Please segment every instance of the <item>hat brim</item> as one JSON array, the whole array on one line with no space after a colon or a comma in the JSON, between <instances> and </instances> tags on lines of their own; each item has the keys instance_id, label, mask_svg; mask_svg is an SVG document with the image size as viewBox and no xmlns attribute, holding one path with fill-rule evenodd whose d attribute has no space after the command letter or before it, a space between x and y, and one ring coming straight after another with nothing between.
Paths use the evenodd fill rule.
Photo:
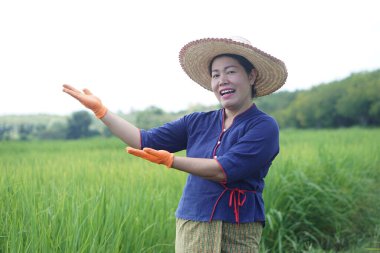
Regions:
<instances>
[{"instance_id":1,"label":"hat brim","mask_svg":"<svg viewBox=\"0 0 380 253\"><path fill-rule=\"evenodd\" d=\"M244 57L253 64L258 73L255 84L256 92L256 97L264 96L272 93L283 86L287 78L287 70L285 64L280 60L248 44L235 41L231 39L215 38L207 38L205 39L195 40L185 45L180 52L179 58L181 66L187 75L194 81L206 89L211 91L211 77L208 70L211 60L216 56L222 54L236 54Z\"/></svg>"}]
</instances>

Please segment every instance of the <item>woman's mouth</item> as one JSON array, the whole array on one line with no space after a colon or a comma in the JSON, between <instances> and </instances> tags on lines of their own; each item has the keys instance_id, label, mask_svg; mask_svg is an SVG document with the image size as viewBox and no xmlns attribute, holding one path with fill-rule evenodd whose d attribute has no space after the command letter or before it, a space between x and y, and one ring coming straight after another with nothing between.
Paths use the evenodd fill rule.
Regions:
<instances>
[{"instance_id":1,"label":"woman's mouth","mask_svg":"<svg viewBox=\"0 0 380 253\"><path fill-rule=\"evenodd\" d=\"M235 90L233 89L225 89L220 91L220 95L223 97L227 95L235 93Z\"/></svg>"}]
</instances>

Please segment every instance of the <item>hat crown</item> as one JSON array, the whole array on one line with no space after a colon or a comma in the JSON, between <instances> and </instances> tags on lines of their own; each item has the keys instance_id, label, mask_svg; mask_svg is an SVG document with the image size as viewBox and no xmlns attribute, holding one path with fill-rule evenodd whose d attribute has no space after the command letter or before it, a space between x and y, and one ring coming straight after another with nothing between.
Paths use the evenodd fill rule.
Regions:
<instances>
[{"instance_id":1,"label":"hat crown","mask_svg":"<svg viewBox=\"0 0 380 253\"><path fill-rule=\"evenodd\" d=\"M252 45L250 41L240 36L233 36L231 37L230 38L230 39L236 42L244 43L245 44Z\"/></svg>"}]
</instances>

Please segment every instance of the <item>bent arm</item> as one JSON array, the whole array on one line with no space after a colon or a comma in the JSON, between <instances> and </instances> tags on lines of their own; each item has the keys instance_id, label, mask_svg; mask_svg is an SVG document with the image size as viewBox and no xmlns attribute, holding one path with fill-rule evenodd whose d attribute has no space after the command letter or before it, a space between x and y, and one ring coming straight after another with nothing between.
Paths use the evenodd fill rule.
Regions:
<instances>
[{"instance_id":1,"label":"bent arm","mask_svg":"<svg viewBox=\"0 0 380 253\"><path fill-rule=\"evenodd\" d=\"M206 179L218 182L226 182L226 176L224 172L215 159L198 158L184 157L175 156L172 168L198 176Z\"/></svg>"},{"instance_id":2,"label":"bent arm","mask_svg":"<svg viewBox=\"0 0 380 253\"><path fill-rule=\"evenodd\" d=\"M171 153L165 150L157 150L150 148L145 148L142 150L134 148L129 147L125 148L128 153L144 159L154 163L166 165L169 168L173 168L185 172L210 180L218 182L226 182L226 175L223 169L219 165L217 161L213 159L200 158L182 157L175 156Z\"/></svg>"},{"instance_id":3,"label":"bent arm","mask_svg":"<svg viewBox=\"0 0 380 253\"><path fill-rule=\"evenodd\" d=\"M125 143L132 147L139 149L141 148L141 141L140 132L139 128L138 128L124 119L118 115L113 113L108 110L104 117L101 118L101 120L110 130L114 135L120 139Z\"/></svg>"}]
</instances>

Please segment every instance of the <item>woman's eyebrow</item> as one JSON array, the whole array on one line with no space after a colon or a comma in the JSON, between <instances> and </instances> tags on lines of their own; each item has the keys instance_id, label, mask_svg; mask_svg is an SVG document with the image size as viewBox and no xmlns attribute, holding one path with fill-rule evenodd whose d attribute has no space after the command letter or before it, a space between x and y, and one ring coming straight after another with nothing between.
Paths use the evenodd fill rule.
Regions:
<instances>
[{"instance_id":1,"label":"woman's eyebrow","mask_svg":"<svg viewBox=\"0 0 380 253\"><path fill-rule=\"evenodd\" d=\"M229 68L234 67L238 67L235 65L229 65L223 68L225 69L222 70L227 70ZM220 70L216 69L213 69L212 72L217 72Z\"/></svg>"}]
</instances>

